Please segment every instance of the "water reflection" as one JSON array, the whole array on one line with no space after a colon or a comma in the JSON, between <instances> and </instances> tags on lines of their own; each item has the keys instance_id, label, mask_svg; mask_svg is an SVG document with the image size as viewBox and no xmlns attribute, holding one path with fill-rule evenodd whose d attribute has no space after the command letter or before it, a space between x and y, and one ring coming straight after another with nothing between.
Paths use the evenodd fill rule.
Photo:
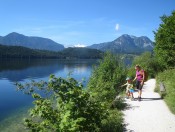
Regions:
<instances>
[{"instance_id":1,"label":"water reflection","mask_svg":"<svg viewBox=\"0 0 175 132\"><path fill-rule=\"evenodd\" d=\"M33 79L36 81L43 80L47 80L50 74L55 74L56 76L63 77L67 77L67 76L71 71L72 73L72 77L73 77L79 81L81 81L83 77L84 78L88 79L91 73L92 65L97 64L97 60L70 60L39 60L12 60L8 59L10 60L0 60L0 121L2 121L8 117L9 115L11 116L14 111L18 111L21 108L27 107L31 105L32 105L32 101L33 99L29 96L25 95L21 92L16 92L16 88L14 84L15 81L25 82L29 80L29 79Z\"/></svg>"},{"instance_id":2,"label":"water reflection","mask_svg":"<svg viewBox=\"0 0 175 132\"><path fill-rule=\"evenodd\" d=\"M71 70L71 72L75 72L75 74L83 73L86 71L91 69L92 64L96 63L96 60L88 60L90 61L84 60L75 61L61 60L43 60L39 59L41 60L0 60L0 79L1 79L5 78L11 82L22 81L29 78L42 78L47 77L51 74L55 74L59 72L60 71L64 71L64 73L59 76L62 76L66 71L67 75Z\"/></svg>"},{"instance_id":3,"label":"water reflection","mask_svg":"<svg viewBox=\"0 0 175 132\"><path fill-rule=\"evenodd\" d=\"M50 60L29 60L31 61L23 60L25 61L19 60L6 60L2 62L2 60L1 59L0 72L0 79L5 78L6 78L10 81L13 82L17 81L21 81L28 78L41 78L49 75L63 69L64 68L63 64L60 63L58 66L58 63L56 61Z\"/></svg>"}]
</instances>

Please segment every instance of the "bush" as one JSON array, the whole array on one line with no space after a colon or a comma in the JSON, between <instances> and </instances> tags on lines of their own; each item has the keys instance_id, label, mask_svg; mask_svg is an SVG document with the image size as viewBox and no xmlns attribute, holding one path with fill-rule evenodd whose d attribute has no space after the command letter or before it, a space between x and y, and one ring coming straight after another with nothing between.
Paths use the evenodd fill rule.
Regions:
<instances>
[{"instance_id":1,"label":"bush","mask_svg":"<svg viewBox=\"0 0 175 132\"><path fill-rule=\"evenodd\" d=\"M102 121L102 127L100 131L105 132L118 132L123 131L123 122L122 115L120 111L122 109L125 107L124 101L120 99L122 98L115 99L116 96L120 94L121 90L121 89L119 86L125 82L126 76L126 70L124 66L120 60L120 57L112 54L109 52L108 51L105 55L103 60L101 60L99 66L94 68L94 71L93 71L88 84L88 91L92 92L93 98L94 100L103 102L107 108L109 112L109 114L107 118Z\"/></svg>"},{"instance_id":2,"label":"bush","mask_svg":"<svg viewBox=\"0 0 175 132\"><path fill-rule=\"evenodd\" d=\"M89 92L90 90L93 94L95 99L99 101L106 102L109 104L109 102L112 102L117 94L119 94L120 90L119 86L121 86L125 80L126 76L126 71L124 65L120 62L120 58L114 55L109 52L108 51L105 55L103 60L101 60L99 66L94 69L91 76L89 80L88 87L87 85Z\"/></svg>"},{"instance_id":3,"label":"bush","mask_svg":"<svg viewBox=\"0 0 175 132\"><path fill-rule=\"evenodd\" d=\"M108 118L103 120L102 123L102 127L101 132L123 132L123 129L124 127L122 123L123 121L122 115L123 117L122 113L116 110L111 110L110 109Z\"/></svg>"},{"instance_id":4,"label":"bush","mask_svg":"<svg viewBox=\"0 0 175 132\"><path fill-rule=\"evenodd\" d=\"M32 82L25 85L17 84L18 90L21 90L28 94L31 94L34 99L35 99L34 103L35 107L30 110L30 114L31 118L25 119L25 126L32 131L53 131L51 132L58 131L56 132L63 131L68 131L66 132L73 131L99 131L102 126L102 120L107 118L108 112L105 108L102 102L99 102L91 100L91 95L87 91L83 90L83 86L76 81L72 78L65 79L57 78L52 74L48 82L40 81L42 82ZM36 89L42 90L41 94L36 93Z\"/></svg>"}]
</instances>

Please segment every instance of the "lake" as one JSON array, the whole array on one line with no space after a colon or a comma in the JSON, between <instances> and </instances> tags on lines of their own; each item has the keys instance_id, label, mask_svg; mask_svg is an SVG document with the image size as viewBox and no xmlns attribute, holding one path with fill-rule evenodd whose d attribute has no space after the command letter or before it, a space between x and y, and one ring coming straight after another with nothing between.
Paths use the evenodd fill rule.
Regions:
<instances>
[{"instance_id":1,"label":"lake","mask_svg":"<svg viewBox=\"0 0 175 132\"><path fill-rule=\"evenodd\" d=\"M7 60L0 60L0 130L3 131L21 131L20 127L22 126L22 121L24 117L25 117L28 110L32 105L33 100L31 96L23 94L22 92L16 90L15 82L26 82L32 79L36 81L43 80L47 81L49 77L50 74L54 74L57 77L61 77L66 78L70 72L72 74L70 75L78 81L82 81L83 77L85 80L84 85L86 85L89 78L90 77L93 65L97 65L98 60L57 60L53 59L47 60L31 60L9 59Z\"/></svg>"}]
</instances>

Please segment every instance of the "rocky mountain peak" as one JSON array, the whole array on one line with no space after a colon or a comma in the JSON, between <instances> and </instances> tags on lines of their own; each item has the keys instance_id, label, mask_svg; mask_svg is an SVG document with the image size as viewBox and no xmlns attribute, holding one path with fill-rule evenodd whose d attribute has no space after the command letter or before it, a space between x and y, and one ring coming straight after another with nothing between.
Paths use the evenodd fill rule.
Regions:
<instances>
[{"instance_id":1,"label":"rocky mountain peak","mask_svg":"<svg viewBox=\"0 0 175 132\"><path fill-rule=\"evenodd\" d=\"M88 46L91 48L95 48L95 50L97 46L99 50L105 51L109 50L113 52L120 53L133 53L137 52L138 53L146 51L152 51L154 46L153 47L153 43L148 37L144 36L138 37L132 35L124 34L122 35L113 41L112 42L108 42L94 45ZM103 47L101 48L98 47Z\"/></svg>"}]
</instances>

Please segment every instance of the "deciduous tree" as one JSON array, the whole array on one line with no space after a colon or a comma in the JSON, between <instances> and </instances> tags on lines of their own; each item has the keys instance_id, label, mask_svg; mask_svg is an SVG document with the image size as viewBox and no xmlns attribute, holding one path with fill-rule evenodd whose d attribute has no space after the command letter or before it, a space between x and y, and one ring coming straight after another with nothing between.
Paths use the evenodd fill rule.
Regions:
<instances>
[{"instance_id":1,"label":"deciduous tree","mask_svg":"<svg viewBox=\"0 0 175 132\"><path fill-rule=\"evenodd\" d=\"M167 68L175 66L175 12L174 10L170 16L163 15L161 18L162 22L159 27L157 31L156 33L155 31L155 53L158 60L163 66Z\"/></svg>"}]
</instances>

